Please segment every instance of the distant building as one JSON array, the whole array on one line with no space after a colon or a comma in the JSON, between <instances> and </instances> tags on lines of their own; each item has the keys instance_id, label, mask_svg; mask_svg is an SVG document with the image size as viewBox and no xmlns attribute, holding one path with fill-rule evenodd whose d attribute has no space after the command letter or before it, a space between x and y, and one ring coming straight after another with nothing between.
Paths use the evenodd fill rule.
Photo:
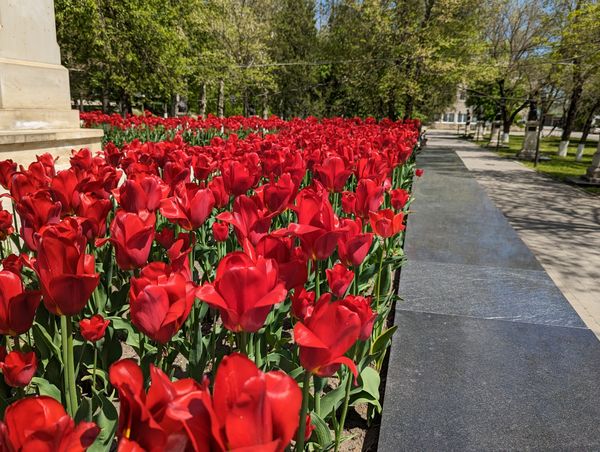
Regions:
<instances>
[{"instance_id":1,"label":"distant building","mask_svg":"<svg viewBox=\"0 0 600 452\"><path fill-rule=\"evenodd\" d=\"M430 127L430 128L443 129L455 129L466 124L469 111L469 109L466 104L467 95L465 86L459 85L454 103L442 113L434 115L434 120Z\"/></svg>"}]
</instances>

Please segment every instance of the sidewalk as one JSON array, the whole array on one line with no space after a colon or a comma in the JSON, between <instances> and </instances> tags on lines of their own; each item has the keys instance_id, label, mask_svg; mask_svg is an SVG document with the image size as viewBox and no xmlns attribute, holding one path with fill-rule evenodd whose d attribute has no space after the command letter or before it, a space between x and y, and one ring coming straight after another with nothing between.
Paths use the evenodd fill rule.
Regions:
<instances>
[{"instance_id":1,"label":"sidewalk","mask_svg":"<svg viewBox=\"0 0 600 452\"><path fill-rule=\"evenodd\" d=\"M408 221L405 251L408 259L400 274L399 296L394 320L398 328L391 346L379 442L379 452L458 450L600 450L600 383L600 342L575 311L501 212L473 176L498 171L495 160L470 145L443 134L431 134L427 146L417 160L426 173L415 181L415 198ZM523 213L519 225L536 224L534 231L542 236L548 228L554 233L561 228L561 217L554 218L550 228L532 213ZM574 225L566 236L578 237L572 230L594 234L592 226L578 217L575 210L559 205ZM520 212L519 206L527 197L521 193L526 188L513 188L504 194L510 200L503 202L509 212ZM503 175L509 188L515 179L526 185L531 173ZM466 168L456 150L475 167L479 164L481 169L471 172ZM567 262L554 245L555 258L565 267ZM535 188L550 205L552 196ZM570 194L575 199L579 192Z\"/></svg>"},{"instance_id":2,"label":"sidewalk","mask_svg":"<svg viewBox=\"0 0 600 452\"><path fill-rule=\"evenodd\" d=\"M460 140L450 135L431 132L430 137L437 144L452 147L475 178L506 217L589 328L600 338L600 199L569 185L555 181L528 168L516 161L500 158L495 154L472 143Z\"/></svg>"}]
</instances>

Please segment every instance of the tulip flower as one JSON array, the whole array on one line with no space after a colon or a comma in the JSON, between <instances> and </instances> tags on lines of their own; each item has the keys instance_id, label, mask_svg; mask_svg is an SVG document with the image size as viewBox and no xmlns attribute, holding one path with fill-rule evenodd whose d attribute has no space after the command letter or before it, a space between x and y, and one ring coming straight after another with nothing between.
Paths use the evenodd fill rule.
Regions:
<instances>
[{"instance_id":1,"label":"tulip flower","mask_svg":"<svg viewBox=\"0 0 600 452\"><path fill-rule=\"evenodd\" d=\"M303 255L301 249L293 247L293 238L283 237L278 237L271 235L265 235L260 239L255 248L256 254L265 258L274 259L277 263L279 278L285 282L286 289L289 290L294 287L304 285L308 279L307 262Z\"/></svg>"},{"instance_id":2,"label":"tulip flower","mask_svg":"<svg viewBox=\"0 0 600 452\"><path fill-rule=\"evenodd\" d=\"M109 373L110 382L117 389L120 405L119 422L117 430L119 441L119 450L128 451L145 451L157 452L167 450L194 450L209 452L212 440L211 425L212 405L207 387L199 384L191 379L184 379L171 383L166 375L158 368L151 366L151 384L147 394L144 390L144 378L140 368L133 360L125 359L117 362L111 366Z\"/></svg>"},{"instance_id":3,"label":"tulip flower","mask_svg":"<svg viewBox=\"0 0 600 452\"><path fill-rule=\"evenodd\" d=\"M302 286L294 288L294 292L291 298L292 304L291 309L292 313L296 319L303 320L308 316L311 315L315 302L315 298L316 294L314 291L308 291Z\"/></svg>"},{"instance_id":4,"label":"tulip flower","mask_svg":"<svg viewBox=\"0 0 600 452\"><path fill-rule=\"evenodd\" d=\"M92 193L80 193L79 198L79 204L77 207L77 215L86 220L85 225L81 226L90 232L86 234L86 238L93 243L93 239L106 233L106 221L108 214L112 208L112 203L109 199L103 198Z\"/></svg>"},{"instance_id":5,"label":"tulip flower","mask_svg":"<svg viewBox=\"0 0 600 452\"><path fill-rule=\"evenodd\" d=\"M115 198L121 208L127 212L141 214L145 212L155 212L160 206L161 201L168 196L170 189L162 180L155 176L143 175L145 176L136 177L126 180L119 189L114 192Z\"/></svg>"},{"instance_id":6,"label":"tulip flower","mask_svg":"<svg viewBox=\"0 0 600 452\"><path fill-rule=\"evenodd\" d=\"M404 217L403 213L396 214L390 209L384 209L379 211L370 213L370 222L373 232L382 238L387 238L397 234L401 231L405 229L405 227L403 223Z\"/></svg>"},{"instance_id":7,"label":"tulip flower","mask_svg":"<svg viewBox=\"0 0 600 452\"><path fill-rule=\"evenodd\" d=\"M240 354L233 354L223 358L217 370L214 384L213 397L214 411L222 438L222 443L229 450L253 450L283 452L290 442L298 426L302 395L299 387L293 378L281 371L261 372L252 361Z\"/></svg>"},{"instance_id":8,"label":"tulip flower","mask_svg":"<svg viewBox=\"0 0 600 452\"><path fill-rule=\"evenodd\" d=\"M255 262L242 252L233 252L224 257L219 264L216 271L216 277L213 283L206 283L198 289L196 296L220 311L224 326L228 329L235 332L256 332L262 327L272 306L284 300L287 292L283 283L278 281L278 275L277 268L273 261L259 256Z\"/></svg>"},{"instance_id":9,"label":"tulip flower","mask_svg":"<svg viewBox=\"0 0 600 452\"><path fill-rule=\"evenodd\" d=\"M0 210L0 241L5 239L14 232L13 222L13 218L10 212L4 210Z\"/></svg>"},{"instance_id":10,"label":"tulip flower","mask_svg":"<svg viewBox=\"0 0 600 452\"><path fill-rule=\"evenodd\" d=\"M222 242L226 241L229 235L229 227L227 224L219 222L214 222L212 226L213 236L216 242Z\"/></svg>"},{"instance_id":11,"label":"tulip flower","mask_svg":"<svg viewBox=\"0 0 600 452\"><path fill-rule=\"evenodd\" d=\"M342 192L341 201L342 211L347 214L352 214L355 212L356 204L356 196L354 192L350 192L346 191L347 192Z\"/></svg>"},{"instance_id":12,"label":"tulip flower","mask_svg":"<svg viewBox=\"0 0 600 452\"><path fill-rule=\"evenodd\" d=\"M20 274L4 268L0 273L0 334L14 336L22 334L26 332L31 328L37 308L41 300L41 292L37 291L28 291L24 290Z\"/></svg>"},{"instance_id":13,"label":"tulip flower","mask_svg":"<svg viewBox=\"0 0 600 452\"><path fill-rule=\"evenodd\" d=\"M84 318L79 322L80 332L84 340L91 342L96 342L103 338L106 330L111 320L105 320L101 315L97 314L89 318Z\"/></svg>"},{"instance_id":14,"label":"tulip flower","mask_svg":"<svg viewBox=\"0 0 600 452\"><path fill-rule=\"evenodd\" d=\"M163 344L167 343L179 330L187 318L194 303L195 285L183 273L174 271L169 265L162 262L153 262L142 269L140 276L131 278L130 295L130 314L133 325L153 340Z\"/></svg>"},{"instance_id":15,"label":"tulip flower","mask_svg":"<svg viewBox=\"0 0 600 452\"><path fill-rule=\"evenodd\" d=\"M404 190L399 188L391 191L390 193L391 203L392 207L397 210L402 210L407 203L410 198L410 194Z\"/></svg>"},{"instance_id":16,"label":"tulip flower","mask_svg":"<svg viewBox=\"0 0 600 452\"><path fill-rule=\"evenodd\" d=\"M79 183L79 179L75 170L71 168L58 172L52 179L50 186L54 198L61 203L63 215L68 215L73 213L78 202L79 194L77 188Z\"/></svg>"},{"instance_id":17,"label":"tulip flower","mask_svg":"<svg viewBox=\"0 0 600 452\"><path fill-rule=\"evenodd\" d=\"M345 267L343 264L337 263L330 269L326 269L326 277L331 291L335 297L339 298L343 297L354 278L354 272Z\"/></svg>"},{"instance_id":18,"label":"tulip flower","mask_svg":"<svg viewBox=\"0 0 600 452\"><path fill-rule=\"evenodd\" d=\"M108 240L115 246L116 257L116 261L119 267L124 270L128 270L142 266L147 262L150 252L155 233L155 224L156 218L154 214L140 215L119 209L116 214L111 224L110 229L111 236Z\"/></svg>"},{"instance_id":19,"label":"tulip flower","mask_svg":"<svg viewBox=\"0 0 600 452\"><path fill-rule=\"evenodd\" d=\"M296 205L293 209L296 211L298 218L298 223L293 223L288 226L288 231L299 238L303 249L307 258L314 261L327 259L334 251L337 243L337 240L341 233L338 220L334 213L326 192L310 189L305 189L300 192L296 198Z\"/></svg>"},{"instance_id":20,"label":"tulip flower","mask_svg":"<svg viewBox=\"0 0 600 452\"><path fill-rule=\"evenodd\" d=\"M181 184L176 187L174 196L163 200L160 205L160 211L163 216L187 230L194 230L201 226L210 215L215 204L215 199L211 190L207 188L202 188L198 185L191 183L185 184Z\"/></svg>"},{"instance_id":21,"label":"tulip flower","mask_svg":"<svg viewBox=\"0 0 600 452\"><path fill-rule=\"evenodd\" d=\"M270 212L277 213L283 212L288 206L290 202L296 194L298 188L289 173L285 173L280 176L277 182L272 182L263 186L263 197L266 205L270 211Z\"/></svg>"},{"instance_id":22,"label":"tulip flower","mask_svg":"<svg viewBox=\"0 0 600 452\"><path fill-rule=\"evenodd\" d=\"M374 323L377 317L377 313L371 308L371 299L361 296L349 295L341 301L342 304L354 312L359 316L361 323L361 328L359 338L359 340L366 341L371 336Z\"/></svg>"},{"instance_id":23,"label":"tulip flower","mask_svg":"<svg viewBox=\"0 0 600 452\"><path fill-rule=\"evenodd\" d=\"M0 368L2 371L6 384L12 387L19 388L27 386L36 372L37 368L37 359L35 354L33 351L26 353L18 351L11 351L0 364Z\"/></svg>"},{"instance_id":24,"label":"tulip flower","mask_svg":"<svg viewBox=\"0 0 600 452\"><path fill-rule=\"evenodd\" d=\"M247 241L254 245L267 233L271 224L272 217L261 204L260 200L256 197L251 197L242 195L235 198L232 212L224 212L215 217L220 221L231 224L234 228L238 240L244 248Z\"/></svg>"},{"instance_id":25,"label":"tulip flower","mask_svg":"<svg viewBox=\"0 0 600 452\"><path fill-rule=\"evenodd\" d=\"M357 183L356 194L356 202L355 211L356 215L362 218L367 218L370 212L378 210L383 202L384 194L384 188L377 182L371 179L362 179Z\"/></svg>"},{"instance_id":26,"label":"tulip flower","mask_svg":"<svg viewBox=\"0 0 600 452\"><path fill-rule=\"evenodd\" d=\"M351 170L347 168L343 159L336 156L332 156L325 159L322 164L318 164L313 167L313 171L316 179L320 181L327 190L331 192L342 192L347 181L352 172Z\"/></svg>"},{"instance_id":27,"label":"tulip flower","mask_svg":"<svg viewBox=\"0 0 600 452\"><path fill-rule=\"evenodd\" d=\"M424 174L424 170L422 169L416 169L415 171L415 175L416 177L420 177Z\"/></svg>"},{"instance_id":28,"label":"tulip flower","mask_svg":"<svg viewBox=\"0 0 600 452\"><path fill-rule=\"evenodd\" d=\"M59 451L80 452L84 451L93 444L100 431L96 424L89 422L81 422L76 425L72 418L68 416L61 404L53 398L46 396L35 396L18 400L6 409L3 422L0 423L0 443L2 450L13 451Z\"/></svg>"},{"instance_id":29,"label":"tulip flower","mask_svg":"<svg viewBox=\"0 0 600 452\"><path fill-rule=\"evenodd\" d=\"M18 256L14 254L11 254L2 261L2 265L3 269L12 272L20 277L23 265L23 261L22 256Z\"/></svg>"},{"instance_id":30,"label":"tulip flower","mask_svg":"<svg viewBox=\"0 0 600 452\"><path fill-rule=\"evenodd\" d=\"M0 161L0 185L5 189L10 191L11 185L12 177L14 173L16 173L17 169L17 165L13 160L7 159L9 160L4 160Z\"/></svg>"},{"instance_id":31,"label":"tulip flower","mask_svg":"<svg viewBox=\"0 0 600 452\"><path fill-rule=\"evenodd\" d=\"M39 279L42 291L44 304L49 311L56 315L75 315L82 310L99 282L99 274L95 272L95 263L94 256L85 253L86 245L86 240L79 225L74 218L67 218L58 224L47 227L41 232L37 246L37 258L33 265Z\"/></svg>"},{"instance_id":32,"label":"tulip flower","mask_svg":"<svg viewBox=\"0 0 600 452\"><path fill-rule=\"evenodd\" d=\"M373 233L362 233L362 221L358 217L356 220L348 219L341 220L341 234L337 241L338 249L338 255L342 263L348 266L358 267L365 259L371 247L373 237Z\"/></svg>"},{"instance_id":33,"label":"tulip flower","mask_svg":"<svg viewBox=\"0 0 600 452\"><path fill-rule=\"evenodd\" d=\"M238 196L246 193L257 181L257 174L242 163L236 160L229 160L222 165L221 170L225 191L231 195Z\"/></svg>"},{"instance_id":34,"label":"tulip flower","mask_svg":"<svg viewBox=\"0 0 600 452\"><path fill-rule=\"evenodd\" d=\"M21 221L21 237L29 249L36 250L36 245L34 241L34 234L40 231L43 226L58 223L60 220L62 206L60 202L54 200L49 190L37 190L33 195L24 195L16 205L16 209Z\"/></svg>"},{"instance_id":35,"label":"tulip flower","mask_svg":"<svg viewBox=\"0 0 600 452\"><path fill-rule=\"evenodd\" d=\"M358 371L353 361L344 355L357 340L361 331L361 321L358 315L339 301L331 302L331 294L325 294L317 302L311 314L301 322L296 323L294 330L294 339L299 347L300 364L309 372L320 377L328 377L333 375L339 368L341 364L347 365L356 377Z\"/></svg>"}]
</instances>

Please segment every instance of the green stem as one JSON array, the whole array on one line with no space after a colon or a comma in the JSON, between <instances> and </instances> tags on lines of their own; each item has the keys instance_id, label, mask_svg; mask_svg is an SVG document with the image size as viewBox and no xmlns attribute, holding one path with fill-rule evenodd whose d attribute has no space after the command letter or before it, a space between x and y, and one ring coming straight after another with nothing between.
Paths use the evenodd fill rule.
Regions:
<instances>
[{"instance_id":1,"label":"green stem","mask_svg":"<svg viewBox=\"0 0 600 452\"><path fill-rule=\"evenodd\" d=\"M95 393L96 391L96 385L95 387L96 380L97 360L97 348L94 343L94 360L93 364L92 381L92 392Z\"/></svg>"},{"instance_id":2,"label":"green stem","mask_svg":"<svg viewBox=\"0 0 600 452\"><path fill-rule=\"evenodd\" d=\"M248 356L247 343L247 333L243 331L242 331L238 333L237 334L237 341L238 351L240 351Z\"/></svg>"},{"instance_id":3,"label":"green stem","mask_svg":"<svg viewBox=\"0 0 600 452\"><path fill-rule=\"evenodd\" d=\"M315 261L315 301L319 299L320 297L320 286L321 288L320 279L320 266L319 261Z\"/></svg>"},{"instance_id":4,"label":"green stem","mask_svg":"<svg viewBox=\"0 0 600 452\"><path fill-rule=\"evenodd\" d=\"M66 321L67 331L67 341L68 347L67 347L69 378L70 385L69 387L71 400L71 404L73 412L72 417L74 417L78 409L78 405L76 384L76 380L74 368L74 349L73 344L72 321L70 316L62 316L67 317Z\"/></svg>"},{"instance_id":5,"label":"green stem","mask_svg":"<svg viewBox=\"0 0 600 452\"><path fill-rule=\"evenodd\" d=\"M381 290L380 288L381 282L381 278L383 263L386 252L385 239L383 239L382 251L381 254L377 279L377 284L376 305L376 312L378 313L380 298L380 294Z\"/></svg>"},{"instance_id":6,"label":"green stem","mask_svg":"<svg viewBox=\"0 0 600 452\"><path fill-rule=\"evenodd\" d=\"M65 399L67 411L72 417L74 415L71 402L71 395L69 387L70 385L70 379L68 369L68 353L67 324L67 320L66 316L60 316L61 326L61 347L63 366L63 391Z\"/></svg>"},{"instance_id":7,"label":"green stem","mask_svg":"<svg viewBox=\"0 0 600 452\"><path fill-rule=\"evenodd\" d=\"M339 423L335 435L335 452L339 450L341 435L344 429L344 426L348 410L349 402L352 380L352 374L349 370L346 383L345 394L342 411Z\"/></svg>"},{"instance_id":8,"label":"green stem","mask_svg":"<svg viewBox=\"0 0 600 452\"><path fill-rule=\"evenodd\" d=\"M295 452L304 451L305 436L306 422L306 417L308 409L309 389L309 384L311 375L309 371L304 371L303 386L302 391L303 393L302 404L299 422L298 432L297 434Z\"/></svg>"},{"instance_id":9,"label":"green stem","mask_svg":"<svg viewBox=\"0 0 600 452\"><path fill-rule=\"evenodd\" d=\"M317 380L320 378L313 374L314 401L314 410L317 416L321 416L321 385L319 381Z\"/></svg>"}]
</instances>

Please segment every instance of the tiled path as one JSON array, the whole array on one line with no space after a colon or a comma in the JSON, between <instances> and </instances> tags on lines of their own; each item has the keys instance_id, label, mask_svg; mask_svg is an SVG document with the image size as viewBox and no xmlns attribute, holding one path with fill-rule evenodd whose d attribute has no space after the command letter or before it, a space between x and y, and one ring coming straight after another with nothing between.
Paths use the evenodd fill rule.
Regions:
<instances>
[{"instance_id":1,"label":"tiled path","mask_svg":"<svg viewBox=\"0 0 600 452\"><path fill-rule=\"evenodd\" d=\"M587 325L600 339L600 199L574 187L555 181L532 170L513 160L502 159L493 153L471 143L434 135L436 143L451 145L475 178L484 188L497 207L502 211L519 235L535 255L544 268Z\"/></svg>"},{"instance_id":2,"label":"tiled path","mask_svg":"<svg viewBox=\"0 0 600 452\"><path fill-rule=\"evenodd\" d=\"M414 212L409 219L406 246L409 263L401 270L400 295L405 299L397 304L395 321L399 328L392 343L379 445L379 451L420 450L600 450L600 342L586 326L505 218L456 154L456 148L466 160L479 152L456 141L434 136L418 160L426 175L416 181ZM511 195L516 205L518 192Z\"/></svg>"}]
</instances>

